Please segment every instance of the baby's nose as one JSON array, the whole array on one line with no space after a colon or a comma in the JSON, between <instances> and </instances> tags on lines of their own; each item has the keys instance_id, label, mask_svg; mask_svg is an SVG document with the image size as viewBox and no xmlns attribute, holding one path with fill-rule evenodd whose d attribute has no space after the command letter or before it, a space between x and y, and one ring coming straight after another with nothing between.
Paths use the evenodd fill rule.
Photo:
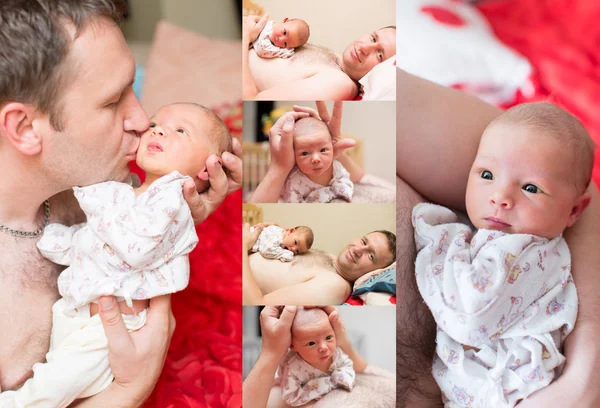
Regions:
<instances>
[{"instance_id":1,"label":"baby's nose","mask_svg":"<svg viewBox=\"0 0 600 408\"><path fill-rule=\"evenodd\" d=\"M156 125L156 126L152 128L152 133L159 136L164 136L165 134L163 130L160 126Z\"/></svg>"}]
</instances>

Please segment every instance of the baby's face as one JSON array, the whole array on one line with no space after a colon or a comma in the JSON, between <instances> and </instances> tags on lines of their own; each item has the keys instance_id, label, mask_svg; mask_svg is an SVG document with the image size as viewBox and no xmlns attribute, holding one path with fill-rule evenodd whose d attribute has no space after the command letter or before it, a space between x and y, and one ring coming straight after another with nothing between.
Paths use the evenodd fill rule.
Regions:
<instances>
[{"instance_id":1,"label":"baby's face","mask_svg":"<svg viewBox=\"0 0 600 408\"><path fill-rule=\"evenodd\" d=\"M482 138L476 158L470 171L467 188L466 201L467 212L472 223L479 229L499 230L508 233L520 233L533 234L551 239L561 234L565 228L573 224L577 220L571 215L580 195L568 178L573 166L572 152L556 139L541 134L524 126L497 124L486 130Z\"/></svg>"},{"instance_id":2,"label":"baby's face","mask_svg":"<svg viewBox=\"0 0 600 408\"><path fill-rule=\"evenodd\" d=\"M302 136L298 136L294 138L294 148L296 163L299 169L308 176L318 176L322 174L331 167L333 160L333 145L329 133L325 129L320 129L310 134Z\"/></svg>"},{"instance_id":3,"label":"baby's face","mask_svg":"<svg viewBox=\"0 0 600 408\"><path fill-rule=\"evenodd\" d=\"M149 129L142 134L136 161L140 168L149 173L161 176L176 170L183 175L194 177L204 168L206 160L211 152L211 141L208 136L208 120L204 121L204 112L192 105L176 104L162 107L151 119Z\"/></svg>"},{"instance_id":4,"label":"baby's face","mask_svg":"<svg viewBox=\"0 0 600 408\"><path fill-rule=\"evenodd\" d=\"M303 29L298 21L285 21L281 23L273 25L273 29L270 38L271 42L278 47L283 48L296 48L302 45L304 45L300 39L300 30Z\"/></svg>"},{"instance_id":5,"label":"baby's face","mask_svg":"<svg viewBox=\"0 0 600 408\"><path fill-rule=\"evenodd\" d=\"M306 234L292 228L287 230L286 229L281 245L282 248L291 251L296 255L304 253L308 251L307 239Z\"/></svg>"},{"instance_id":6,"label":"baby's face","mask_svg":"<svg viewBox=\"0 0 600 408\"><path fill-rule=\"evenodd\" d=\"M312 322L312 323L301 328L295 328L292 340L292 350L296 351L304 360L312 366L326 372L331 364L337 345L334 331L327 318L323 318Z\"/></svg>"}]
</instances>

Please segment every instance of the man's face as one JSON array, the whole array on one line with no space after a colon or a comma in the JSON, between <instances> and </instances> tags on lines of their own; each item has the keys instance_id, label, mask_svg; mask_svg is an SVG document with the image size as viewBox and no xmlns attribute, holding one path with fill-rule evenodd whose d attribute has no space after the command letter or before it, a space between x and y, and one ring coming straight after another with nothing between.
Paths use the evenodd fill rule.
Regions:
<instances>
[{"instance_id":1,"label":"man's face","mask_svg":"<svg viewBox=\"0 0 600 408\"><path fill-rule=\"evenodd\" d=\"M356 81L363 77L378 64L395 55L396 53L396 30L392 28L384 28L363 36L352 43L345 49L342 55L342 60L344 71L349 77Z\"/></svg>"},{"instance_id":2,"label":"man's face","mask_svg":"<svg viewBox=\"0 0 600 408\"><path fill-rule=\"evenodd\" d=\"M338 256L337 261L338 266L341 270L339 272L346 278L354 281L366 273L385 267L393 262L393 255L389 248L388 240L384 234L377 232L373 232L364 236L349 243Z\"/></svg>"},{"instance_id":3,"label":"man's face","mask_svg":"<svg viewBox=\"0 0 600 408\"><path fill-rule=\"evenodd\" d=\"M132 90L135 67L133 58L118 27L107 19L98 19L86 27L72 43L63 68L68 70L71 74L61 94L63 130L59 132L50 125L47 114L34 124L44 137L42 159L51 181L63 190L76 185L87 185L108 180L124 180L129 173L128 162L135 159L139 141L138 135L148 127L148 119ZM67 26L68 30L74 35L73 26Z\"/></svg>"}]
</instances>

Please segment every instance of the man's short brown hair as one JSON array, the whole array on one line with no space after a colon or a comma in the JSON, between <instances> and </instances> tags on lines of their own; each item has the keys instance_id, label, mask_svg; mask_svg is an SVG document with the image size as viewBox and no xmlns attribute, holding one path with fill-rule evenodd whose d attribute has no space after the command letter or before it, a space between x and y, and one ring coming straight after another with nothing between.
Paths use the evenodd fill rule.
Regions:
<instances>
[{"instance_id":1,"label":"man's short brown hair","mask_svg":"<svg viewBox=\"0 0 600 408\"><path fill-rule=\"evenodd\" d=\"M4 0L0 2L0 79L0 107L11 101L34 105L40 111L49 114L51 126L60 131L64 125L61 120L61 90L65 85L69 72L63 65L69 52L71 39L66 26L70 24L74 27L76 36L94 19L105 18L119 24L126 10L125 0Z\"/></svg>"}]
</instances>

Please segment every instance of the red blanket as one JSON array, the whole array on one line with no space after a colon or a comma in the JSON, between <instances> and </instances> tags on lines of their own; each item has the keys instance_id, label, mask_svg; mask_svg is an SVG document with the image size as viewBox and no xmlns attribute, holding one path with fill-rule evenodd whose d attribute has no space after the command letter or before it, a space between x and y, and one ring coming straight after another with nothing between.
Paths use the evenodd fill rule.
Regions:
<instances>
[{"instance_id":1,"label":"red blanket","mask_svg":"<svg viewBox=\"0 0 600 408\"><path fill-rule=\"evenodd\" d=\"M600 26L600 2L593 0L493 0L482 2L478 7L490 23L497 37L506 44L528 58L535 69L532 80L535 85L535 95L526 97L521 94L517 96L514 104L538 100L549 100L558 104L578 117L582 122L597 145L600 145ZM597 149L593 177L596 184L600 186L600 149Z\"/></svg>"},{"instance_id":2,"label":"red blanket","mask_svg":"<svg viewBox=\"0 0 600 408\"><path fill-rule=\"evenodd\" d=\"M199 239L198 245L190 255L191 270L189 286L183 291L172 295L172 307L177 323L163 371L154 391L146 403L145 407L176 408L193 407L240 408L242 404L241 394L242 384L242 321L241 298L241 190L230 195L213 214L196 228ZM133 162L131 169L143 179L143 174Z\"/></svg>"}]
</instances>

